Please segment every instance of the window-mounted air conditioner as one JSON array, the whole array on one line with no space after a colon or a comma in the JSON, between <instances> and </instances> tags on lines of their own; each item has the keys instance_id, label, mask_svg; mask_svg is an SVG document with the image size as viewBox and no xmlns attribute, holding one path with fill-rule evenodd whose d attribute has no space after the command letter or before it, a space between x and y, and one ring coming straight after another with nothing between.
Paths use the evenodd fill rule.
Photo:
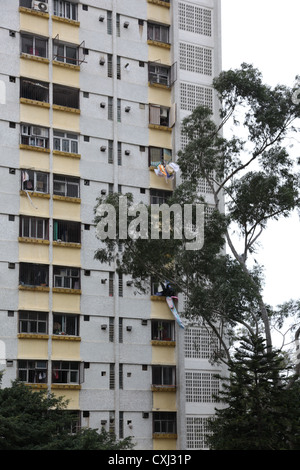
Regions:
<instances>
[{"instance_id":1,"label":"window-mounted air conditioner","mask_svg":"<svg viewBox=\"0 0 300 470\"><path fill-rule=\"evenodd\" d=\"M48 129L40 127L34 126L32 126L32 131L31 135L35 136L44 137L48 137Z\"/></svg>"},{"instance_id":2,"label":"window-mounted air conditioner","mask_svg":"<svg viewBox=\"0 0 300 470\"><path fill-rule=\"evenodd\" d=\"M48 5L47 3L34 0L32 3L32 9L37 10L43 12L48 12Z\"/></svg>"}]
</instances>

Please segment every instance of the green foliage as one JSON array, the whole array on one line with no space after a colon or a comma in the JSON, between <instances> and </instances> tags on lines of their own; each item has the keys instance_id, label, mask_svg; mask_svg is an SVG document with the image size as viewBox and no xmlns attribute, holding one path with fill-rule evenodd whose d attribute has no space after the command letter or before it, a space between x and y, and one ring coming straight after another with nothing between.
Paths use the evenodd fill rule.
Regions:
<instances>
[{"instance_id":1,"label":"green foliage","mask_svg":"<svg viewBox=\"0 0 300 470\"><path fill-rule=\"evenodd\" d=\"M133 447L130 437L118 442L115 437L110 435L103 430L99 433L95 429L85 428L76 433L70 433L74 422L74 415L67 410L67 402L62 397L58 397L45 391L35 391L21 382L15 381L11 387L0 389L0 450L110 450L129 449Z\"/></svg>"},{"instance_id":2,"label":"green foliage","mask_svg":"<svg viewBox=\"0 0 300 470\"><path fill-rule=\"evenodd\" d=\"M269 353L266 348L264 340L258 336L248 336L241 338L241 344L237 349L234 357L229 364L229 377L225 380L223 389L220 394L219 401L224 406L217 409L215 417L210 422L210 434L208 438L208 444L212 450L295 450L300 448L300 411L299 398L300 384L297 380L291 387L287 387L287 379L285 375L286 367L283 356L277 351Z\"/></svg>"}]
</instances>

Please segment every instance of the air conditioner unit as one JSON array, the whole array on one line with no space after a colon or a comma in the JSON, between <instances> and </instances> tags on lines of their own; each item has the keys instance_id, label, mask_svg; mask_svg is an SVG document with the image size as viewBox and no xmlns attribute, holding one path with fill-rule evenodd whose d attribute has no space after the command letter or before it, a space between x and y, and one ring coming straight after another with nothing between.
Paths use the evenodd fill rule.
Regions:
<instances>
[{"instance_id":1,"label":"air conditioner unit","mask_svg":"<svg viewBox=\"0 0 300 470\"><path fill-rule=\"evenodd\" d=\"M40 127L34 126L32 126L32 131L31 135L35 136L44 137L48 137L48 129Z\"/></svg>"},{"instance_id":2,"label":"air conditioner unit","mask_svg":"<svg viewBox=\"0 0 300 470\"><path fill-rule=\"evenodd\" d=\"M32 3L32 7L35 11L36 10L43 12L48 12L48 5L47 3L34 0Z\"/></svg>"}]
</instances>

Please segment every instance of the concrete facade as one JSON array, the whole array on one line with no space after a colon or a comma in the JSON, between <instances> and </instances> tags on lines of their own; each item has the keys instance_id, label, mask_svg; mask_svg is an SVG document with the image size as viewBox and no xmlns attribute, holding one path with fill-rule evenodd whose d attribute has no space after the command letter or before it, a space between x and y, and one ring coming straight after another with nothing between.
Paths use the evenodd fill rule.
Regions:
<instances>
[{"instance_id":1,"label":"concrete facade","mask_svg":"<svg viewBox=\"0 0 300 470\"><path fill-rule=\"evenodd\" d=\"M137 293L125 275L121 285L112 265L101 265L93 256L99 245L93 223L96 198L105 192L131 192L135 200L150 203L150 189L172 191L172 183L156 177L149 163L148 152L151 147L171 151L173 162L183 144L180 122L198 104L210 105L217 119L217 103L211 87L213 77L221 70L220 0L134 0L105 0L32 2L27 0L2 0L3 7L0 22L0 125L1 143L0 168L0 366L4 371L2 386L8 386L17 376L35 388L46 388L66 397L80 425L113 431L119 439L132 435L137 449L205 449L203 438L206 418L213 414L214 404L211 398L216 386L211 375L216 371L209 363L205 332L198 327L179 329L164 300ZM168 110L168 124L149 123L149 108L151 104ZM173 335L167 340L153 337L153 327L162 328L162 322L172 329ZM162 375L165 369L174 376L171 382L153 383L154 370ZM71 228L75 222L80 223L80 235L74 235ZM155 36L149 36L150 24L156 28ZM154 79L149 79L150 67L154 67ZM197 387L203 389L202 395L195 391ZM203 354L199 353L200 342L203 346ZM58 225L64 228L57 234ZM166 67L169 75L165 83Z\"/></svg>"}]
</instances>

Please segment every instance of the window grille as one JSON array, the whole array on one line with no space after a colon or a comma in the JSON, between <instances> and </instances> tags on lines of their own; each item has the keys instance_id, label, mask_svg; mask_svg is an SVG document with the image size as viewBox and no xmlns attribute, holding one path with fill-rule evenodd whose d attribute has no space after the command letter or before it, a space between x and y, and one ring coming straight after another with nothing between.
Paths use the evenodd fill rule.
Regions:
<instances>
[{"instance_id":1,"label":"window grille","mask_svg":"<svg viewBox=\"0 0 300 470\"><path fill-rule=\"evenodd\" d=\"M212 50L207 48L191 44L181 42L179 45L180 53L180 69L209 76L212 76Z\"/></svg>"},{"instance_id":2,"label":"window grille","mask_svg":"<svg viewBox=\"0 0 300 470\"><path fill-rule=\"evenodd\" d=\"M113 26L112 23L112 11L107 11L107 34L112 35Z\"/></svg>"},{"instance_id":3,"label":"window grille","mask_svg":"<svg viewBox=\"0 0 300 470\"><path fill-rule=\"evenodd\" d=\"M114 390L115 388L115 364L110 364L110 369L109 384L109 388L110 390Z\"/></svg>"},{"instance_id":4,"label":"window grille","mask_svg":"<svg viewBox=\"0 0 300 470\"><path fill-rule=\"evenodd\" d=\"M113 272L109 272L109 296L114 296L114 274Z\"/></svg>"},{"instance_id":5,"label":"window grille","mask_svg":"<svg viewBox=\"0 0 300 470\"><path fill-rule=\"evenodd\" d=\"M123 389L123 364L119 364L119 389Z\"/></svg>"},{"instance_id":6,"label":"window grille","mask_svg":"<svg viewBox=\"0 0 300 470\"><path fill-rule=\"evenodd\" d=\"M113 99L112 97L108 97L108 120L113 120Z\"/></svg>"},{"instance_id":7,"label":"window grille","mask_svg":"<svg viewBox=\"0 0 300 470\"><path fill-rule=\"evenodd\" d=\"M206 36L211 37L212 35L212 11L208 9L196 6L181 2L179 2L179 28L182 30Z\"/></svg>"},{"instance_id":8,"label":"window grille","mask_svg":"<svg viewBox=\"0 0 300 470\"><path fill-rule=\"evenodd\" d=\"M49 103L49 85L48 83L36 80L24 78L21 77L20 82L20 97L23 98L32 100L37 101Z\"/></svg>"},{"instance_id":9,"label":"window grille","mask_svg":"<svg viewBox=\"0 0 300 470\"><path fill-rule=\"evenodd\" d=\"M110 78L114 77L113 76L113 58L112 54L107 54L107 76Z\"/></svg>"},{"instance_id":10,"label":"window grille","mask_svg":"<svg viewBox=\"0 0 300 470\"><path fill-rule=\"evenodd\" d=\"M121 122L121 99L117 99L117 121L120 122Z\"/></svg>"},{"instance_id":11,"label":"window grille","mask_svg":"<svg viewBox=\"0 0 300 470\"><path fill-rule=\"evenodd\" d=\"M112 140L109 140L108 143L108 163L113 163L114 159L114 154L113 156L114 150L113 150L114 148L114 144Z\"/></svg>"},{"instance_id":12,"label":"window grille","mask_svg":"<svg viewBox=\"0 0 300 470\"><path fill-rule=\"evenodd\" d=\"M193 111L197 106L201 106L208 107L213 112L213 92L211 88L201 86L193 84L186 83L180 82L180 105L181 109L189 111Z\"/></svg>"},{"instance_id":13,"label":"window grille","mask_svg":"<svg viewBox=\"0 0 300 470\"><path fill-rule=\"evenodd\" d=\"M125 412L121 411L119 413L119 439L123 439L124 437L124 413Z\"/></svg>"},{"instance_id":14,"label":"window grille","mask_svg":"<svg viewBox=\"0 0 300 470\"><path fill-rule=\"evenodd\" d=\"M121 166L122 164L122 143L120 142L118 142L118 165Z\"/></svg>"},{"instance_id":15,"label":"window grille","mask_svg":"<svg viewBox=\"0 0 300 470\"><path fill-rule=\"evenodd\" d=\"M119 343L123 343L123 318L119 318Z\"/></svg>"},{"instance_id":16,"label":"window grille","mask_svg":"<svg viewBox=\"0 0 300 470\"><path fill-rule=\"evenodd\" d=\"M117 37L120 37L120 14L117 13L116 16L116 27Z\"/></svg>"},{"instance_id":17,"label":"window grille","mask_svg":"<svg viewBox=\"0 0 300 470\"><path fill-rule=\"evenodd\" d=\"M185 342L185 358L202 359L209 359L214 354L218 347L218 341L217 337L213 331L210 328L202 326L204 327L197 328L191 327L186 329L184 338Z\"/></svg>"},{"instance_id":18,"label":"window grille","mask_svg":"<svg viewBox=\"0 0 300 470\"><path fill-rule=\"evenodd\" d=\"M119 272L118 279L119 277L118 287L118 291L119 297L123 297L123 275L120 273Z\"/></svg>"},{"instance_id":19,"label":"window grille","mask_svg":"<svg viewBox=\"0 0 300 470\"><path fill-rule=\"evenodd\" d=\"M109 318L109 342L114 342L114 318L110 317Z\"/></svg>"},{"instance_id":20,"label":"window grille","mask_svg":"<svg viewBox=\"0 0 300 470\"><path fill-rule=\"evenodd\" d=\"M208 449L206 438L209 435L208 424L209 417L187 417L186 423L187 437L187 448L190 449L204 449L202 450Z\"/></svg>"},{"instance_id":21,"label":"window grille","mask_svg":"<svg viewBox=\"0 0 300 470\"><path fill-rule=\"evenodd\" d=\"M121 79L121 57L119 56L117 56L117 79Z\"/></svg>"},{"instance_id":22,"label":"window grille","mask_svg":"<svg viewBox=\"0 0 300 470\"><path fill-rule=\"evenodd\" d=\"M219 379L215 375L215 373L197 372L186 372L186 401L196 403L216 403L217 401L216 397L219 392Z\"/></svg>"}]
</instances>

